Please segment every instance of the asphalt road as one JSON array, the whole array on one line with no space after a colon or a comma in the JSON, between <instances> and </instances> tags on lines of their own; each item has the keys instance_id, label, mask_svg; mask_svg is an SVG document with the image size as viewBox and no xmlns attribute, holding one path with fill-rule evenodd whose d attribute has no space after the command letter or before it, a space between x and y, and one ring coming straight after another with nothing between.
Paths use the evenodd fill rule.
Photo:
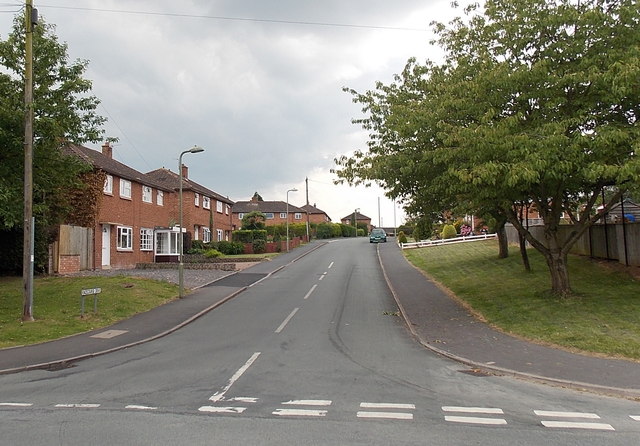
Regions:
<instances>
[{"instance_id":1,"label":"asphalt road","mask_svg":"<svg viewBox=\"0 0 640 446\"><path fill-rule=\"evenodd\" d=\"M77 363L73 367L55 371L39 370L0 376L0 443L16 445L123 445L127 444L216 445L334 444L339 445L456 445L461 444L524 445L635 445L640 437L640 403L602 397L519 381L511 378L484 375L436 355L417 344L397 314L397 308L383 278L374 246L364 239L331 242L254 285L235 298L173 334L146 344Z\"/></svg>"}]
</instances>

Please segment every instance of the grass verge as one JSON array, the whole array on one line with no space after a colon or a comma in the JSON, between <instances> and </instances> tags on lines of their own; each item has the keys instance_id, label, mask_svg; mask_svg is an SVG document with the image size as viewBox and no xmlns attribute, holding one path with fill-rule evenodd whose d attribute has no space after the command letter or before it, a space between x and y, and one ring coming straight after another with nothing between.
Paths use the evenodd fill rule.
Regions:
<instances>
[{"instance_id":1,"label":"grass verge","mask_svg":"<svg viewBox=\"0 0 640 446\"><path fill-rule=\"evenodd\" d=\"M532 248L528 251L533 272L525 272L517 247L510 247L510 258L497 259L497 242L488 241L429 247L404 251L408 260L432 278L447 288L488 322L506 332L529 339L570 349L616 357L640 360L640 282L624 271L584 257L569 256L569 275L575 295L567 300L550 297L550 278L544 258Z\"/></svg>"},{"instance_id":2,"label":"grass verge","mask_svg":"<svg viewBox=\"0 0 640 446\"><path fill-rule=\"evenodd\" d=\"M169 301L178 295L178 287L170 283L122 276L113 277L56 277L36 278L34 282L34 298L33 308L34 322L21 322L23 304L22 287L22 279L18 277L0 277L0 348L37 343L55 339L107 326L138 313L143 312ZM93 296L87 296L85 303L85 318L80 318L80 290L89 288L101 288L102 292L98 296L98 314L93 314Z\"/></svg>"}]
</instances>

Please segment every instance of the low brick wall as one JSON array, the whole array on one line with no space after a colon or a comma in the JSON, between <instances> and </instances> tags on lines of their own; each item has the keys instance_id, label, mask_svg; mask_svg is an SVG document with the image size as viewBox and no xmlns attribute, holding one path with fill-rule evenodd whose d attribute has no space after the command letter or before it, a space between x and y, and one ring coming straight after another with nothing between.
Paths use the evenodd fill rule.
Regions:
<instances>
[{"instance_id":1,"label":"low brick wall","mask_svg":"<svg viewBox=\"0 0 640 446\"><path fill-rule=\"evenodd\" d=\"M60 255L59 258L58 274L69 274L78 273L80 270L80 255Z\"/></svg>"},{"instance_id":2,"label":"low brick wall","mask_svg":"<svg viewBox=\"0 0 640 446\"><path fill-rule=\"evenodd\" d=\"M197 270L211 270L234 271L236 270L236 263L184 263L184 269ZM178 263L136 263L136 269L178 269Z\"/></svg>"}]
</instances>

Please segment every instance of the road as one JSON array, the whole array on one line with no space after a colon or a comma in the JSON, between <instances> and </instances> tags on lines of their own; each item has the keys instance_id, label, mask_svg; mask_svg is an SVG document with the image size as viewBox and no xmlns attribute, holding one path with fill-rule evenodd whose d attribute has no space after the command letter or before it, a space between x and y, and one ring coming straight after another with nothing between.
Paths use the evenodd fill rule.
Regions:
<instances>
[{"instance_id":1,"label":"road","mask_svg":"<svg viewBox=\"0 0 640 446\"><path fill-rule=\"evenodd\" d=\"M57 371L39 370L0 376L0 428L2 444L59 445L223 445L328 444L341 445L463 445L474 444L509 445L624 445L637 444L640 433L640 403L592 395L501 377L484 375L434 354L416 343L403 323L383 278L376 254L377 246L369 244L367 238L333 241L261 281L257 270L248 270L245 277L256 281L248 290L179 331L152 342L85 361Z\"/></svg>"}]
</instances>

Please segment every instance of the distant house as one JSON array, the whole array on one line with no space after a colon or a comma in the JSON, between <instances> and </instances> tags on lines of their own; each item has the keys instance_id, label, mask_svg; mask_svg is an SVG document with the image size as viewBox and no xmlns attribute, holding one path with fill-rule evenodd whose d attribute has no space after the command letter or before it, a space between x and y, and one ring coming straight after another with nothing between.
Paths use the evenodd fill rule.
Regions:
<instances>
[{"instance_id":1,"label":"distant house","mask_svg":"<svg viewBox=\"0 0 640 446\"><path fill-rule=\"evenodd\" d=\"M205 242L231 240L232 223L231 208L234 203L229 199L201 185L189 178L188 167L182 164L183 188L183 223L187 236L187 240L201 240ZM149 177L173 191L177 198L179 191L179 175L165 168L161 168L147 173ZM169 237L175 224L158 230L159 238ZM175 209L176 221L179 219L179 210Z\"/></svg>"},{"instance_id":2,"label":"distant house","mask_svg":"<svg viewBox=\"0 0 640 446\"><path fill-rule=\"evenodd\" d=\"M329 217L327 213L317 208L315 204L311 205L308 204L301 207L304 211L306 211L309 217L309 223L326 223L331 222L331 218Z\"/></svg>"},{"instance_id":3,"label":"distant house","mask_svg":"<svg viewBox=\"0 0 640 446\"><path fill-rule=\"evenodd\" d=\"M255 211L262 212L265 216L265 224L268 226L281 224L285 224L288 220L290 224L297 223L306 223L307 211L290 203L288 204L282 201L268 201L260 200L257 193L250 201L238 201L233 204L232 209L232 219L233 229L241 229L243 217L247 214Z\"/></svg>"},{"instance_id":4,"label":"distant house","mask_svg":"<svg viewBox=\"0 0 640 446\"><path fill-rule=\"evenodd\" d=\"M615 204L610 210L607 214L606 218L607 222L619 223L623 223L623 214L624 216L624 222L640 222L640 206L631 200L627 198L620 203Z\"/></svg>"},{"instance_id":5,"label":"distant house","mask_svg":"<svg viewBox=\"0 0 640 446\"><path fill-rule=\"evenodd\" d=\"M373 227L371 224L371 218L363 214L354 211L354 212L342 218L341 221L342 224L350 225L354 225L354 215L356 223L362 223L366 224L367 228L367 232L370 232Z\"/></svg>"}]
</instances>

